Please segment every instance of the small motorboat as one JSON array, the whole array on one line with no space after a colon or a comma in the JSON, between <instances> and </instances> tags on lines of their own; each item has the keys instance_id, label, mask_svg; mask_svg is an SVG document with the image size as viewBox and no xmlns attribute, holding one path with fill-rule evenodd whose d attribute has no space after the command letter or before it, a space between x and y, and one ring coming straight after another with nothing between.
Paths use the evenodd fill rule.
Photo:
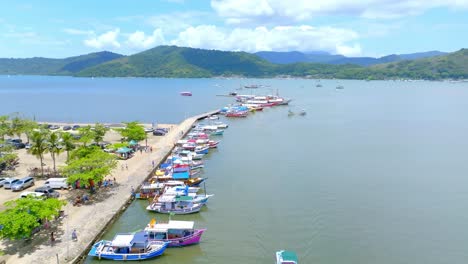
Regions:
<instances>
[{"instance_id":1,"label":"small motorboat","mask_svg":"<svg viewBox=\"0 0 468 264\"><path fill-rule=\"evenodd\" d=\"M180 92L180 95L185 96L192 96L192 92L186 91L182 91L184 92Z\"/></svg>"},{"instance_id":2,"label":"small motorboat","mask_svg":"<svg viewBox=\"0 0 468 264\"><path fill-rule=\"evenodd\" d=\"M276 252L276 264L298 264L298 259L296 253L292 251L281 250Z\"/></svg>"},{"instance_id":3,"label":"small motorboat","mask_svg":"<svg viewBox=\"0 0 468 264\"><path fill-rule=\"evenodd\" d=\"M156 219L152 219L145 229L144 231L147 232L150 241L156 241L169 242L168 247L177 247L190 245L199 243L202 235L207 229L194 229L194 221L179 221L169 220L169 222L156 223Z\"/></svg>"},{"instance_id":4,"label":"small motorboat","mask_svg":"<svg viewBox=\"0 0 468 264\"><path fill-rule=\"evenodd\" d=\"M300 111L299 114L299 115L303 116L306 115L306 111L304 109Z\"/></svg>"},{"instance_id":5,"label":"small motorboat","mask_svg":"<svg viewBox=\"0 0 468 264\"><path fill-rule=\"evenodd\" d=\"M159 200L149 205L146 209L152 211L159 213L166 214L174 213L172 214L190 214L199 212L204 205L203 203L193 203L193 197L187 196L181 196L174 199L163 200Z\"/></svg>"},{"instance_id":6,"label":"small motorboat","mask_svg":"<svg viewBox=\"0 0 468 264\"><path fill-rule=\"evenodd\" d=\"M223 135L224 131L225 130L219 129L210 133L212 134L210 135L214 136L218 136Z\"/></svg>"},{"instance_id":7,"label":"small motorboat","mask_svg":"<svg viewBox=\"0 0 468 264\"><path fill-rule=\"evenodd\" d=\"M293 116L295 113L290 110L288 112L288 116Z\"/></svg>"},{"instance_id":8,"label":"small motorboat","mask_svg":"<svg viewBox=\"0 0 468 264\"><path fill-rule=\"evenodd\" d=\"M344 89L344 86L340 85L339 85L335 88L338 89Z\"/></svg>"},{"instance_id":9,"label":"small motorboat","mask_svg":"<svg viewBox=\"0 0 468 264\"><path fill-rule=\"evenodd\" d=\"M322 87L322 83L321 85L320 83L315 86L317 87Z\"/></svg>"},{"instance_id":10,"label":"small motorboat","mask_svg":"<svg viewBox=\"0 0 468 264\"><path fill-rule=\"evenodd\" d=\"M208 119L213 120L219 120L219 116L215 115L210 115L212 116L208 117Z\"/></svg>"},{"instance_id":11,"label":"small motorboat","mask_svg":"<svg viewBox=\"0 0 468 264\"><path fill-rule=\"evenodd\" d=\"M93 245L88 255L101 259L118 260L131 260L133 261L149 259L162 255L165 250L170 243L166 241L149 241L146 232L139 232L134 234L117 234L112 241L102 240Z\"/></svg>"}]
</instances>

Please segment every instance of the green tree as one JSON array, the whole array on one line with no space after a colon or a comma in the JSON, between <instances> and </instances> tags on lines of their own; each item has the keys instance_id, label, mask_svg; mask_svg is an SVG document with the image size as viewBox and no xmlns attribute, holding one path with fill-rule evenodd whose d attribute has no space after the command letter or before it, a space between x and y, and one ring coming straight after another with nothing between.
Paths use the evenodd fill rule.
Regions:
<instances>
[{"instance_id":1,"label":"green tree","mask_svg":"<svg viewBox=\"0 0 468 264\"><path fill-rule=\"evenodd\" d=\"M18 155L17 153L13 151L13 147L10 145L4 144L4 141L0 140L0 168L3 166L8 167L14 164L18 159ZM1 172L1 168L0 170Z\"/></svg>"},{"instance_id":2,"label":"green tree","mask_svg":"<svg viewBox=\"0 0 468 264\"><path fill-rule=\"evenodd\" d=\"M73 136L69 133L62 133L61 136L62 142L61 142L65 151L67 152L67 161L69 160L70 156L70 151L71 151L76 148L74 141L75 143L75 140Z\"/></svg>"},{"instance_id":3,"label":"green tree","mask_svg":"<svg viewBox=\"0 0 468 264\"><path fill-rule=\"evenodd\" d=\"M19 138L21 138L21 136L24 131L24 125L23 120L19 117L18 113L14 114L13 114L11 118L11 127L10 125L11 134L15 135Z\"/></svg>"},{"instance_id":4,"label":"green tree","mask_svg":"<svg viewBox=\"0 0 468 264\"><path fill-rule=\"evenodd\" d=\"M47 144L47 149L48 151L51 155L53 162L53 166L54 174L56 174L57 173L56 168L56 157L60 155L63 151L63 147L60 141L61 135L57 132L53 132L49 134L48 133Z\"/></svg>"},{"instance_id":5,"label":"green tree","mask_svg":"<svg viewBox=\"0 0 468 264\"><path fill-rule=\"evenodd\" d=\"M72 184L79 179L82 182L90 183L91 181L98 182L103 180L105 176L109 175L113 169L117 166L116 156L102 151L99 147L93 146L82 146L71 152L69 161L68 161L66 166L62 167L62 172L67 178L68 183Z\"/></svg>"},{"instance_id":6,"label":"green tree","mask_svg":"<svg viewBox=\"0 0 468 264\"><path fill-rule=\"evenodd\" d=\"M0 116L0 140L4 140L6 135L11 136L12 134L11 128L10 125L9 116L7 115L2 115L4 116Z\"/></svg>"},{"instance_id":7,"label":"green tree","mask_svg":"<svg viewBox=\"0 0 468 264\"><path fill-rule=\"evenodd\" d=\"M129 140L141 141L145 139L147 135L146 134L143 127L135 121L133 122L124 123L125 125L126 123L126 127L122 129L117 129L117 130L126 140L131 141Z\"/></svg>"},{"instance_id":8,"label":"green tree","mask_svg":"<svg viewBox=\"0 0 468 264\"><path fill-rule=\"evenodd\" d=\"M91 128L91 126L87 125L89 126L85 126L78 129L80 137L79 142L83 143L83 147L84 145L86 147L89 143L93 141L94 137L94 132Z\"/></svg>"},{"instance_id":9,"label":"green tree","mask_svg":"<svg viewBox=\"0 0 468 264\"><path fill-rule=\"evenodd\" d=\"M28 119L23 119L22 122L23 132L25 133L28 143L30 140L30 136L33 131L39 127L38 123L35 121Z\"/></svg>"},{"instance_id":10,"label":"green tree","mask_svg":"<svg viewBox=\"0 0 468 264\"><path fill-rule=\"evenodd\" d=\"M41 168L41 174L43 177L44 173L43 167L44 165L43 161L44 155L48 150L48 144L47 140L48 136L48 131L44 130L40 130L38 131L33 131L31 134L31 148L27 151L30 153L35 156L40 160Z\"/></svg>"},{"instance_id":11,"label":"green tree","mask_svg":"<svg viewBox=\"0 0 468 264\"><path fill-rule=\"evenodd\" d=\"M17 239L27 238L31 236L34 229L40 226L39 220L51 220L59 215L61 209L66 203L66 201L53 198L43 200L31 197L30 197L5 202L6 210L0 212L0 221L2 228L0 231L0 237L10 239L12 240Z\"/></svg>"},{"instance_id":12,"label":"green tree","mask_svg":"<svg viewBox=\"0 0 468 264\"><path fill-rule=\"evenodd\" d=\"M96 123L94 129L94 142L97 144L99 144L104 138L106 134L109 129L107 127L100 123Z\"/></svg>"}]
</instances>

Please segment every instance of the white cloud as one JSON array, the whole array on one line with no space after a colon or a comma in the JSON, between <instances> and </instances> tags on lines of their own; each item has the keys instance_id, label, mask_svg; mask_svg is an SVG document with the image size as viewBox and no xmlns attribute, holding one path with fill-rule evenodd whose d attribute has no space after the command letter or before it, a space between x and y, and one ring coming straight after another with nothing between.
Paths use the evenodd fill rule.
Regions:
<instances>
[{"instance_id":1,"label":"white cloud","mask_svg":"<svg viewBox=\"0 0 468 264\"><path fill-rule=\"evenodd\" d=\"M360 44L354 43L359 37L357 33L351 30L329 27L314 27L305 25L301 26L280 26L269 29L265 27L258 27L254 29L238 28L231 30L222 29L212 25L200 25L202 26L190 27L179 33L178 37L170 42L174 45L210 49L245 51L249 52L264 51L290 51L294 50L303 51L311 51L320 50L349 55L359 55L361 52ZM353 42L350 46L349 42Z\"/></svg>"},{"instance_id":2,"label":"white cloud","mask_svg":"<svg viewBox=\"0 0 468 264\"><path fill-rule=\"evenodd\" d=\"M153 47L157 45L161 45L165 43L166 42L165 40L161 29L155 29L151 35L146 36L144 32L140 31L137 31L129 35L126 44L132 48L140 49Z\"/></svg>"},{"instance_id":3,"label":"white cloud","mask_svg":"<svg viewBox=\"0 0 468 264\"><path fill-rule=\"evenodd\" d=\"M97 49L109 48L111 49L120 48L120 44L117 39L119 35L120 31L121 30L117 28L117 29L112 30L102 34L98 36L94 36L88 39L84 40L84 44L87 46Z\"/></svg>"},{"instance_id":4,"label":"white cloud","mask_svg":"<svg viewBox=\"0 0 468 264\"><path fill-rule=\"evenodd\" d=\"M446 7L447 8L468 8L468 0L361 0L357 1L353 0L297 0L293 1L275 0L211 0L211 6L220 16L225 18L228 23L262 23L275 21L288 22L292 22L303 21L315 16L326 15L345 15L356 16L366 18L392 18L418 14L432 8Z\"/></svg>"}]
</instances>

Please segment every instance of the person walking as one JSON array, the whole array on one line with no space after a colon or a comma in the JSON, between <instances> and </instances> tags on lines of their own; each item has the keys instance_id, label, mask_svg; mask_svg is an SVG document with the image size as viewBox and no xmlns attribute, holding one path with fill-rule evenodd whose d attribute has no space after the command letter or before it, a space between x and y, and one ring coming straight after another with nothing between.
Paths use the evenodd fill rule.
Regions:
<instances>
[{"instance_id":1,"label":"person walking","mask_svg":"<svg viewBox=\"0 0 468 264\"><path fill-rule=\"evenodd\" d=\"M51 232L50 238L52 246L53 244L54 246L55 241L54 232Z\"/></svg>"},{"instance_id":2,"label":"person walking","mask_svg":"<svg viewBox=\"0 0 468 264\"><path fill-rule=\"evenodd\" d=\"M131 187L131 197L134 198L135 198L136 194L135 193L134 187L132 185Z\"/></svg>"},{"instance_id":3,"label":"person walking","mask_svg":"<svg viewBox=\"0 0 468 264\"><path fill-rule=\"evenodd\" d=\"M155 167L155 163L153 159L152 161L152 167L154 168Z\"/></svg>"},{"instance_id":4,"label":"person walking","mask_svg":"<svg viewBox=\"0 0 468 264\"><path fill-rule=\"evenodd\" d=\"M76 229L74 229L71 236L73 241L77 241L78 240L77 235Z\"/></svg>"},{"instance_id":5,"label":"person walking","mask_svg":"<svg viewBox=\"0 0 468 264\"><path fill-rule=\"evenodd\" d=\"M127 171L128 169L128 164L125 164L126 168Z\"/></svg>"}]
</instances>

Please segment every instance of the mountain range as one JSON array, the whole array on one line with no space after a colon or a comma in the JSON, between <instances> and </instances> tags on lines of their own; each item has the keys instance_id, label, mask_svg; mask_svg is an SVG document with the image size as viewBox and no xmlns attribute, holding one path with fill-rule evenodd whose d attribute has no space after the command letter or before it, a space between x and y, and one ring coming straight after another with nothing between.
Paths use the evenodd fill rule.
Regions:
<instances>
[{"instance_id":1,"label":"mountain range","mask_svg":"<svg viewBox=\"0 0 468 264\"><path fill-rule=\"evenodd\" d=\"M379 58L367 57L346 57L342 55L335 55L325 52L298 52L300 51L283 52L261 51L254 54L272 63L281 64L286 64L304 62L314 63L339 64L353 64L363 66L368 66L377 64L386 63L404 60L410 60L445 55L445 52L435 51L422 52L409 54L395 54L384 56Z\"/></svg>"},{"instance_id":2,"label":"mountain range","mask_svg":"<svg viewBox=\"0 0 468 264\"><path fill-rule=\"evenodd\" d=\"M0 74L47 75L67 75L81 77L141 77L194 78L223 76L270 77L287 76L313 78L368 79L388 79L403 78L436 80L437 79L468 79L468 50L464 49L451 53L445 53L434 51L410 54L392 55L379 58L350 58L339 55L334 55L324 52L259 52L254 54L243 52L222 51L170 46L160 46L132 55L126 56L106 51L62 59L37 58L21 59L0 59Z\"/></svg>"}]
</instances>

